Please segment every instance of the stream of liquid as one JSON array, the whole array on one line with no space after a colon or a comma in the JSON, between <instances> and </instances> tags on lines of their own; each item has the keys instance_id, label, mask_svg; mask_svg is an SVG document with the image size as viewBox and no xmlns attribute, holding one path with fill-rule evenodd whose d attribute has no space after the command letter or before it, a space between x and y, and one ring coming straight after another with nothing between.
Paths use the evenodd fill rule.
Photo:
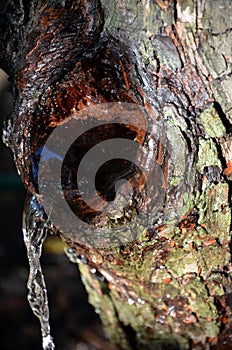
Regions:
<instances>
[{"instance_id":1,"label":"stream of liquid","mask_svg":"<svg viewBox=\"0 0 232 350\"><path fill-rule=\"evenodd\" d=\"M40 261L43 243L47 235L48 225L45 215L35 197L34 195L27 198L24 210L23 221L23 231L24 241L26 246L30 269L28 282L27 285L29 291L28 294L28 301L33 312L39 319L41 327L43 350L52 350L56 348L50 333L49 314L49 310L46 286L44 276L41 267Z\"/></svg>"}]
</instances>

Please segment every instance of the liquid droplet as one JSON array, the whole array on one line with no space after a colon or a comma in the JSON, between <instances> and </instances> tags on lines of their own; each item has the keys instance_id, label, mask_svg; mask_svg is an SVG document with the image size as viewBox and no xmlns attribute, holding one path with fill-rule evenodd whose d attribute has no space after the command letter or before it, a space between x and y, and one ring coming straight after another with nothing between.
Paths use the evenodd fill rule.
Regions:
<instances>
[{"instance_id":1,"label":"liquid droplet","mask_svg":"<svg viewBox=\"0 0 232 350\"><path fill-rule=\"evenodd\" d=\"M133 305L134 304L134 300L130 298L127 299L129 300L127 300L129 304L129 305Z\"/></svg>"},{"instance_id":2,"label":"liquid droplet","mask_svg":"<svg viewBox=\"0 0 232 350\"><path fill-rule=\"evenodd\" d=\"M49 314L49 310L46 285L40 262L42 247L45 239L46 239L48 227L46 218L42 209L34 196L30 196L30 198L28 197L25 205L23 219L23 231L24 241L26 246L30 269L28 282L27 285L29 291L28 294L28 301L33 312L39 319L41 327L43 350L51 350L56 349L50 333Z\"/></svg>"}]
</instances>

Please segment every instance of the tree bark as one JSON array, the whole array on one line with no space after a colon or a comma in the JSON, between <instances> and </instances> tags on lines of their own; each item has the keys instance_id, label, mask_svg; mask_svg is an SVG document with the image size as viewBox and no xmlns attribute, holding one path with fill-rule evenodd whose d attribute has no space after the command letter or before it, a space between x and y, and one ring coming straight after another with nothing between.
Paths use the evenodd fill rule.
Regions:
<instances>
[{"instance_id":1,"label":"tree bark","mask_svg":"<svg viewBox=\"0 0 232 350\"><path fill-rule=\"evenodd\" d=\"M13 150L17 167L26 187L39 200L37 178L35 174L39 161L37 150L44 145L54 128L76 111L80 111L86 106L109 102L126 102L142 106L149 116L153 126L157 124L165 127L163 144L156 145L153 156L164 174L165 199L161 209L154 214L152 227L143 228L133 243L108 249L95 248L64 237L71 248L78 253L72 257L78 263L83 282L89 294L89 300L102 320L107 335L115 349L232 349L231 314L231 200L232 160L231 147L232 94L231 53L232 32L230 25L231 2L227 0L139 0L115 0L49 1L43 2L38 0L25 3L0 2L1 14L0 28L1 66L11 77L15 108L12 120L6 127L5 137Z\"/></svg>"}]
</instances>

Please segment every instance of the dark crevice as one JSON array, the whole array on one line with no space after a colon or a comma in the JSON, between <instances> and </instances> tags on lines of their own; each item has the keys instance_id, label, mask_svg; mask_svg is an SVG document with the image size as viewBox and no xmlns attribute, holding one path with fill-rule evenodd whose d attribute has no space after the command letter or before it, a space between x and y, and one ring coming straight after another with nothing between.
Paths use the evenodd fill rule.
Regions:
<instances>
[{"instance_id":1,"label":"dark crevice","mask_svg":"<svg viewBox=\"0 0 232 350\"><path fill-rule=\"evenodd\" d=\"M230 122L228 120L225 114L222 109L221 105L217 102L215 100L214 105L214 107L216 110L223 124L226 129L226 133L228 134L232 133L232 126Z\"/></svg>"},{"instance_id":2,"label":"dark crevice","mask_svg":"<svg viewBox=\"0 0 232 350\"><path fill-rule=\"evenodd\" d=\"M109 296L110 297L111 290L110 290L108 282L104 277L99 270L96 269L96 272L92 274L94 279L97 279L99 283L101 288L101 292L105 295Z\"/></svg>"},{"instance_id":3,"label":"dark crevice","mask_svg":"<svg viewBox=\"0 0 232 350\"><path fill-rule=\"evenodd\" d=\"M215 141L215 145L217 149L218 155L219 158L224 169L225 167L226 169L226 161L222 153L222 151L220 145L216 142ZM226 181L226 178L225 179Z\"/></svg>"},{"instance_id":4,"label":"dark crevice","mask_svg":"<svg viewBox=\"0 0 232 350\"><path fill-rule=\"evenodd\" d=\"M217 296L218 297L214 297L214 304L217 310L218 310L219 318L220 319L224 318L222 317L227 317L228 309L227 311L226 305L222 302L222 298ZM227 327L223 322L221 322L220 327L220 334L223 334ZM211 348L214 349L214 347Z\"/></svg>"},{"instance_id":5,"label":"dark crevice","mask_svg":"<svg viewBox=\"0 0 232 350\"><path fill-rule=\"evenodd\" d=\"M126 337L128 343L131 348L131 349L136 350L141 350L139 349L138 349L135 343L136 336L136 332L135 331L130 325L127 325L123 324L119 319L119 324L123 331ZM118 314L117 317L118 319Z\"/></svg>"},{"instance_id":6,"label":"dark crevice","mask_svg":"<svg viewBox=\"0 0 232 350\"><path fill-rule=\"evenodd\" d=\"M227 71L229 67L228 64L226 57L227 56L223 53L222 52L222 57L223 57L226 68Z\"/></svg>"},{"instance_id":7,"label":"dark crevice","mask_svg":"<svg viewBox=\"0 0 232 350\"><path fill-rule=\"evenodd\" d=\"M213 79L212 82L219 81L221 82L226 80L230 77L232 76L232 72L228 73L225 73L218 77Z\"/></svg>"},{"instance_id":8,"label":"dark crevice","mask_svg":"<svg viewBox=\"0 0 232 350\"><path fill-rule=\"evenodd\" d=\"M154 58L155 59L157 64L156 73L156 80L155 78L156 82L156 86L158 86L159 80L159 76L161 69L161 63L159 58L155 51L153 52Z\"/></svg>"},{"instance_id":9,"label":"dark crevice","mask_svg":"<svg viewBox=\"0 0 232 350\"><path fill-rule=\"evenodd\" d=\"M232 28L229 28L227 29L223 32L216 33L212 32L211 33L212 36L218 36L227 34L231 32L232 32Z\"/></svg>"},{"instance_id":10,"label":"dark crevice","mask_svg":"<svg viewBox=\"0 0 232 350\"><path fill-rule=\"evenodd\" d=\"M219 158L221 162L224 169L227 167L225 158L223 156L221 148L219 144L215 142ZM231 208L232 190L232 181L229 181L224 175L224 178L226 182L227 183L229 188L228 193L228 202ZM230 260L232 263L232 241L230 241L229 245L231 258ZM232 222L231 220L230 227L230 232L232 232ZM221 108L219 104L217 105ZM226 120L225 118L224 120Z\"/></svg>"},{"instance_id":11,"label":"dark crevice","mask_svg":"<svg viewBox=\"0 0 232 350\"><path fill-rule=\"evenodd\" d=\"M135 64L134 68L135 70L136 76L139 82L141 87L145 85L144 84L143 80L139 71L138 64Z\"/></svg>"},{"instance_id":12,"label":"dark crevice","mask_svg":"<svg viewBox=\"0 0 232 350\"><path fill-rule=\"evenodd\" d=\"M113 309L114 307L115 316L118 322L120 328L121 328L125 335L127 342L128 346L129 344L129 349L137 350L141 350L143 349L138 349L136 345L135 346L136 333L134 329L129 325L126 325L120 320L119 315L117 309L114 304L113 301L114 300L110 300L112 301ZM119 345L119 349L121 349L121 344L117 344Z\"/></svg>"},{"instance_id":13,"label":"dark crevice","mask_svg":"<svg viewBox=\"0 0 232 350\"><path fill-rule=\"evenodd\" d=\"M180 131L186 142L189 152L190 153L192 153L192 144L191 140L188 136L186 132L179 128Z\"/></svg>"},{"instance_id":14,"label":"dark crevice","mask_svg":"<svg viewBox=\"0 0 232 350\"><path fill-rule=\"evenodd\" d=\"M173 3L173 9L174 21L176 24L178 20L177 5L177 0L174 0Z\"/></svg>"},{"instance_id":15,"label":"dark crevice","mask_svg":"<svg viewBox=\"0 0 232 350\"><path fill-rule=\"evenodd\" d=\"M199 12L198 1L195 2L196 10L196 15L195 22L196 28L196 32L198 32L198 28L199 30L198 25L198 18Z\"/></svg>"}]
</instances>

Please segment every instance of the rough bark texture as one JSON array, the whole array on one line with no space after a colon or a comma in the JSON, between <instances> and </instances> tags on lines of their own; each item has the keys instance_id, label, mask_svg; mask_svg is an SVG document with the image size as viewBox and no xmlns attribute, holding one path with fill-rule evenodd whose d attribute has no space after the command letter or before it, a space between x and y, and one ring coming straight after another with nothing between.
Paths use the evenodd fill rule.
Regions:
<instances>
[{"instance_id":1,"label":"rough bark texture","mask_svg":"<svg viewBox=\"0 0 232 350\"><path fill-rule=\"evenodd\" d=\"M231 191L232 165L231 142L232 97L231 52L232 33L230 18L232 3L227 0L139 0L99 1L95 0L69 1L58 1L35 2L15 5L9 1L1 9L2 13L0 25L1 65L11 77L15 108L12 127L8 124L7 138L13 150L18 169L25 184L31 193L37 195L35 171L38 165L37 151L44 143L56 125L69 116L85 106L106 102L128 102L144 106L154 124L161 123L166 127L164 143L155 149L154 157L164 172L165 204L155 218L152 228L141 230L140 238L132 244L108 250L95 249L67 240L69 244L78 254L72 258L78 262L84 284L89 294L89 299L99 314L113 348L122 349L232 349L231 314L232 301L231 278Z\"/></svg>"}]
</instances>

